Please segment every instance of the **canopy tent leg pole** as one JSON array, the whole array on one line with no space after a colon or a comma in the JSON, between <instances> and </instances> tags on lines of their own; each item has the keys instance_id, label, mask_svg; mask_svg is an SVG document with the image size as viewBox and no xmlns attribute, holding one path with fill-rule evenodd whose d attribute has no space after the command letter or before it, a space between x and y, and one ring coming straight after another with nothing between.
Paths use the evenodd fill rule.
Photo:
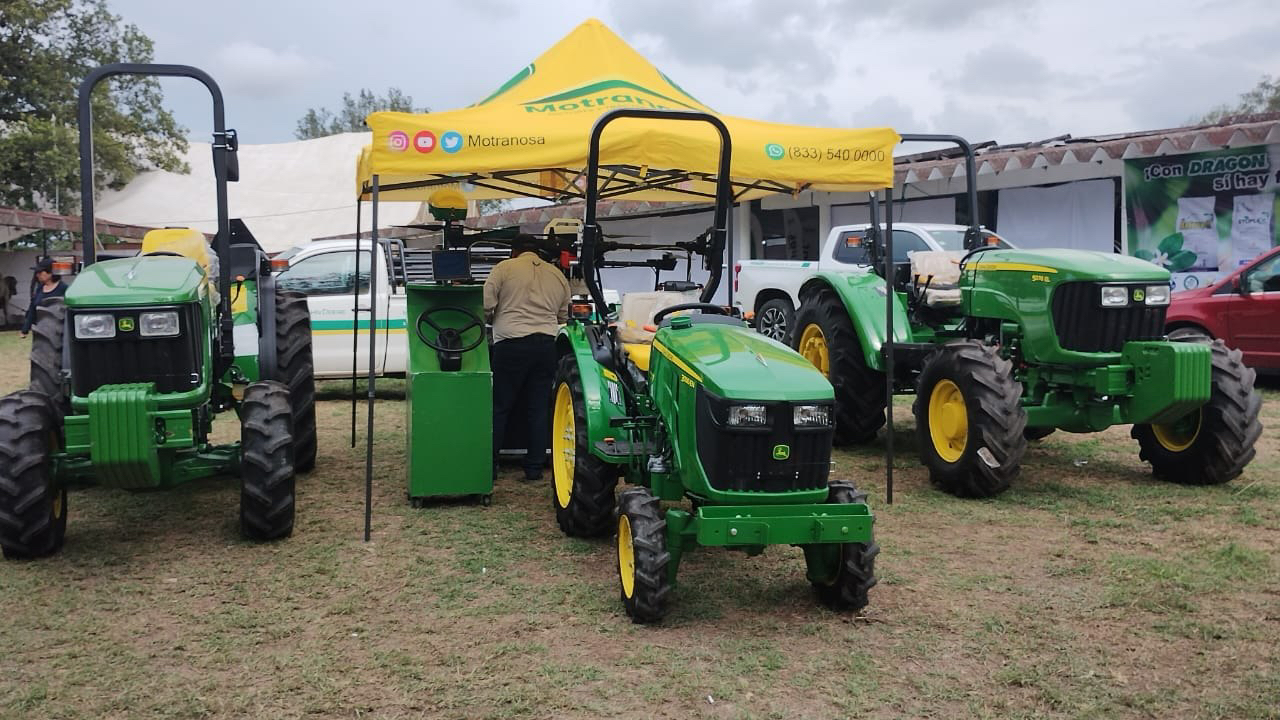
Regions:
<instances>
[{"instance_id":1,"label":"canopy tent leg pole","mask_svg":"<svg viewBox=\"0 0 1280 720\"><path fill-rule=\"evenodd\" d=\"M358 345L358 329L360 312L359 303L359 289L358 285L360 272L361 240L361 222L362 200L357 197L356 232L355 291L353 295L353 328L351 398L351 420L350 443L351 448L355 449L356 439L357 409L357 384L358 376L357 367Z\"/></svg>"},{"instance_id":2,"label":"canopy tent leg pole","mask_svg":"<svg viewBox=\"0 0 1280 720\"><path fill-rule=\"evenodd\" d=\"M377 262L370 260L370 286L369 290L370 306L368 310L370 319L367 403L366 456L364 541L368 542L371 537L374 419L375 403L375 381L376 371L375 360L376 334L375 330L377 314L375 292L377 284ZM371 237L372 248L378 247L377 215L379 194L379 177L376 173L372 178Z\"/></svg>"},{"instance_id":3,"label":"canopy tent leg pole","mask_svg":"<svg viewBox=\"0 0 1280 720\"><path fill-rule=\"evenodd\" d=\"M896 299L893 226L893 188L891 184L885 191L886 206L887 210L885 221L886 304L885 361L886 375L887 451L886 474L886 503L892 505L893 499L894 427L893 423L894 409L894 347L895 337L894 333L893 312Z\"/></svg>"}]
</instances>

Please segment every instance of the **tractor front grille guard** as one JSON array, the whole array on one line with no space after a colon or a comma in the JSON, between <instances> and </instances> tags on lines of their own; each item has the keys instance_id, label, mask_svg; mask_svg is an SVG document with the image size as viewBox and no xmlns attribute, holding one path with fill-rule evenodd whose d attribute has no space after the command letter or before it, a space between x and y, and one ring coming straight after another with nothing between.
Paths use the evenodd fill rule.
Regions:
<instances>
[{"instance_id":1,"label":"tractor front grille guard","mask_svg":"<svg viewBox=\"0 0 1280 720\"><path fill-rule=\"evenodd\" d=\"M696 426L698 456L711 487L720 491L781 493L819 489L827 486L829 477L833 426L798 428L793 425L793 409L796 404L825 404L783 402L731 401L719 398L700 388L697 394ZM764 405L767 419L766 424L758 427L733 427L726 423L729 406L743 404Z\"/></svg>"},{"instance_id":2,"label":"tractor front grille guard","mask_svg":"<svg viewBox=\"0 0 1280 720\"><path fill-rule=\"evenodd\" d=\"M1102 352L1113 353L1120 352L1127 341L1159 340L1163 338L1167 305L1148 305L1141 301L1131 301L1123 307L1101 307L1099 299L1103 284L1091 282L1071 282L1055 287L1051 301L1052 320L1060 348L1071 351L1095 353ZM1131 297L1136 291L1139 295L1150 283L1118 284L1127 288ZM1105 283L1110 288L1118 283Z\"/></svg>"}]
</instances>

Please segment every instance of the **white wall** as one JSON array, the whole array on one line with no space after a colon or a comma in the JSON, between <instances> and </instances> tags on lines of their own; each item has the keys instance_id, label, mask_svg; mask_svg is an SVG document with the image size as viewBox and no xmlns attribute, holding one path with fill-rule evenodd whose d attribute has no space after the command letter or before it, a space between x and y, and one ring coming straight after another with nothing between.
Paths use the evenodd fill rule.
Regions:
<instances>
[{"instance_id":1,"label":"white wall","mask_svg":"<svg viewBox=\"0 0 1280 720\"><path fill-rule=\"evenodd\" d=\"M1107 252L1114 252L1115 224L1115 183L1111 178L1073 182L1047 187L1010 188L999 190L997 232L1021 248L1066 248Z\"/></svg>"},{"instance_id":2,"label":"white wall","mask_svg":"<svg viewBox=\"0 0 1280 720\"><path fill-rule=\"evenodd\" d=\"M954 224L956 220L956 197L945 197L902 201L894 200L894 222L909 222ZM831 207L831 226L837 226L870 222L868 204L860 205L835 205Z\"/></svg>"}]
</instances>

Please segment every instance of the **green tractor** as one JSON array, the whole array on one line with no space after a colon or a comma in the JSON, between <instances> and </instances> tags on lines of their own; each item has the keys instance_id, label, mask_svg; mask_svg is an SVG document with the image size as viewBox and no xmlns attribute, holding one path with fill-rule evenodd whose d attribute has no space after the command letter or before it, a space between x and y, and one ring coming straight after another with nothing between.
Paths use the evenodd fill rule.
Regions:
<instances>
[{"instance_id":1,"label":"green tractor","mask_svg":"<svg viewBox=\"0 0 1280 720\"><path fill-rule=\"evenodd\" d=\"M730 141L726 127L715 116L690 112L620 109L602 115L592 131L586 179L587 197L580 258L592 304L577 305L557 341L560 358L554 387L552 433L553 505L560 528L571 537L603 536L615 528L622 603L635 623L658 622L665 614L682 556L695 546L721 546L756 554L773 544L802 546L809 579L826 605L854 611L867 605L877 552L866 496L847 483L829 484L833 391L827 380L787 346L754 333L730 308L710 303L720 281L730 194ZM623 298L618 322L612 322L598 275L611 244L604 241L595 218L600 135L609 122L624 117L707 122L720 131L721 145L713 230L697 244L711 277L701 291L687 281L663 282L655 293L631 293ZM687 500L690 509L662 508L660 503ZM620 475L633 485L617 495L613 495Z\"/></svg>"},{"instance_id":2,"label":"green tractor","mask_svg":"<svg viewBox=\"0 0 1280 720\"><path fill-rule=\"evenodd\" d=\"M33 558L55 554L65 542L68 487L91 484L135 490L164 488L213 475L239 475L241 532L251 540L271 540L291 535L294 521L294 475L314 466L316 449L310 320L304 296L276 291L267 256L241 221L228 219L226 182L238 179L236 133L225 128L221 92L211 77L196 68L172 65L118 64L96 68L79 87L79 117L85 266L62 298L51 299L38 306L33 331L30 387L0 399L0 545L6 558ZM167 229L148 232L137 257L98 260L94 245L93 176L90 95L98 81L117 75L185 76L200 80L212 94L214 114L213 159L216 179L218 230L212 254L203 234L191 229ZM240 418L240 441L220 446L209 443L215 414L234 409Z\"/></svg>"},{"instance_id":3,"label":"green tractor","mask_svg":"<svg viewBox=\"0 0 1280 720\"><path fill-rule=\"evenodd\" d=\"M1097 432L1118 424L1133 424L1131 434L1157 477L1182 484L1221 484L1238 476L1255 455L1254 445L1261 433L1254 371L1242 365L1240 352L1201 338L1165 338L1164 320L1170 296L1170 272L1132 256L1072 250L1021 250L1002 247L977 226L976 190L970 181L967 199L974 224L967 233L964 253L918 252L907 262L894 262L892 218L882 223L873 197L871 223L864 235L847 241L868 243L876 273L854 274L819 273L804 283L793 346L820 369L838 389L836 433L838 442L867 442L883 426L890 394L913 394L920 456L934 484L957 497L991 497L1007 489L1018 473L1028 443L1059 429L1075 433ZM976 177L972 150L960 137L903 135L904 140L956 142L966 153L967 179Z\"/></svg>"}]
</instances>

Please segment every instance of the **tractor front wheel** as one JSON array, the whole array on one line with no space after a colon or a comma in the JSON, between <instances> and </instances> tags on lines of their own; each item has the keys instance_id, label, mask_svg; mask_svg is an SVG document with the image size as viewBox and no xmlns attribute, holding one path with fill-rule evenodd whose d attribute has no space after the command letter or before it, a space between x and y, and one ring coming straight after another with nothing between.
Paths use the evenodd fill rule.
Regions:
<instances>
[{"instance_id":1,"label":"tractor front wheel","mask_svg":"<svg viewBox=\"0 0 1280 720\"><path fill-rule=\"evenodd\" d=\"M1180 484L1193 485L1213 485L1225 483L1239 476L1256 454L1255 445L1263 430L1259 418L1261 398L1254 388L1256 373L1242 363L1241 351L1228 348L1220 339L1210 342L1212 356L1211 393L1207 404L1183 417L1168 424L1134 424L1130 435L1139 442L1141 460L1149 462L1156 477Z\"/></svg>"},{"instance_id":2,"label":"tractor front wheel","mask_svg":"<svg viewBox=\"0 0 1280 720\"><path fill-rule=\"evenodd\" d=\"M1026 415L1020 404L1022 387L1012 376L1012 363L1000 357L993 348L973 339L946 344L927 359L919 379L913 411L915 415L922 462L929 469L930 479L942 490L955 496L979 498L995 496L1007 489L1018 472L1027 444L1025 435Z\"/></svg>"},{"instance_id":3,"label":"tractor front wheel","mask_svg":"<svg viewBox=\"0 0 1280 720\"><path fill-rule=\"evenodd\" d=\"M57 484L50 455L58 449L58 417L52 401L40 391L24 390L0 398L0 546L7 559L29 559L52 555L62 548L65 536L67 514L67 490Z\"/></svg>"},{"instance_id":4,"label":"tractor front wheel","mask_svg":"<svg viewBox=\"0 0 1280 720\"><path fill-rule=\"evenodd\" d=\"M284 538L292 533L295 511L295 481L293 461L293 443L289 391L282 383L275 381L259 381L246 386L241 409L241 490L240 513L242 534L248 539L262 541Z\"/></svg>"},{"instance_id":5,"label":"tractor front wheel","mask_svg":"<svg viewBox=\"0 0 1280 720\"><path fill-rule=\"evenodd\" d=\"M666 549L666 524L657 498L644 487L633 487L622 492L618 497L617 550L621 600L627 613L636 624L658 622L667 614L667 600L670 590L668 575L669 554Z\"/></svg>"},{"instance_id":6,"label":"tractor front wheel","mask_svg":"<svg viewBox=\"0 0 1280 720\"><path fill-rule=\"evenodd\" d=\"M614 493L618 477L617 466L602 461L590 452L588 428L581 376L576 357L570 354L561 358L557 368L552 400L552 501L558 525L566 535L576 537L598 537L607 535L613 522Z\"/></svg>"},{"instance_id":7,"label":"tractor front wheel","mask_svg":"<svg viewBox=\"0 0 1280 720\"><path fill-rule=\"evenodd\" d=\"M288 388L292 417L292 429L295 472L309 473L315 466L317 450L314 373L310 316L305 295L295 292L276 291L276 347L278 380Z\"/></svg>"},{"instance_id":8,"label":"tractor front wheel","mask_svg":"<svg viewBox=\"0 0 1280 720\"><path fill-rule=\"evenodd\" d=\"M875 542L804 546L810 581L820 601L829 608L839 611L859 611L869 603L868 592L878 581L874 574L874 563L880 549ZM850 483L833 483L830 487L827 503L832 504L854 504L867 502L867 493L856 490Z\"/></svg>"},{"instance_id":9,"label":"tractor front wheel","mask_svg":"<svg viewBox=\"0 0 1280 720\"><path fill-rule=\"evenodd\" d=\"M804 297L791 336L792 347L824 374L836 389L836 418L834 440L837 445L865 443L875 439L878 431L885 423L885 378L882 372L871 369L866 363L860 338L853 326L847 309L834 291L825 289Z\"/></svg>"}]
</instances>

